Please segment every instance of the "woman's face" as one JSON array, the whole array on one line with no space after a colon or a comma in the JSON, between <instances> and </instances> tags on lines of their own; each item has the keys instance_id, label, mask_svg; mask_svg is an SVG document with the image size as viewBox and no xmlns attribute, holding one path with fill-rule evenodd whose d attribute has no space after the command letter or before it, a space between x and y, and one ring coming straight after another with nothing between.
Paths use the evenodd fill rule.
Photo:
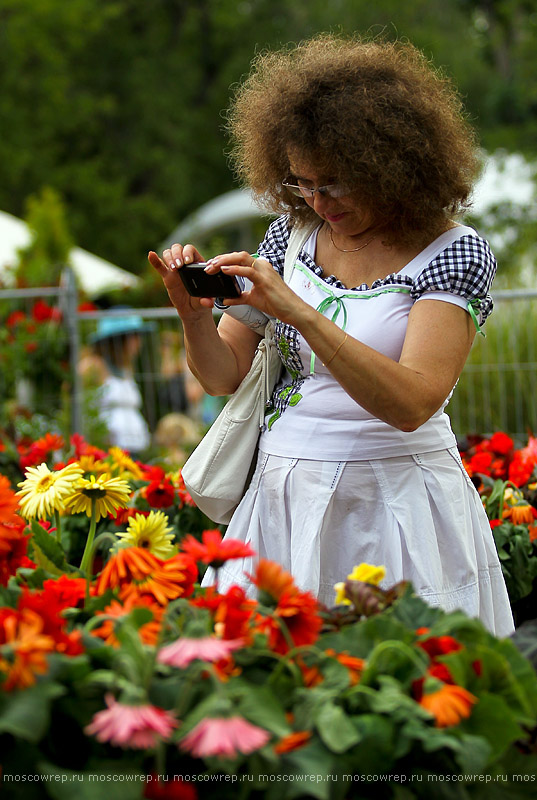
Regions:
<instances>
[{"instance_id":1,"label":"woman's face","mask_svg":"<svg viewBox=\"0 0 537 800\"><path fill-rule=\"evenodd\" d=\"M315 191L313 197L304 197L305 202L337 233L349 236L356 236L368 230L374 223L373 217L367 209L357 203L355 198L348 194L338 197L333 197ZM293 183L309 188L321 187L340 182L332 175L322 172L318 172L314 164L308 162L295 155L289 154L290 171L294 179Z\"/></svg>"}]
</instances>

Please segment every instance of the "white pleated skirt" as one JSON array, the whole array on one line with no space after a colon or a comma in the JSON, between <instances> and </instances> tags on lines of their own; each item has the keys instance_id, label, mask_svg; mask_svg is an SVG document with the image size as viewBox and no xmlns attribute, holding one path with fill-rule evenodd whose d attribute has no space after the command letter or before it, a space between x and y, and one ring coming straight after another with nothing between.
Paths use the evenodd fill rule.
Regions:
<instances>
[{"instance_id":1,"label":"white pleated skirt","mask_svg":"<svg viewBox=\"0 0 537 800\"><path fill-rule=\"evenodd\" d=\"M402 580L410 580L416 592L428 603L448 611L460 609L472 617L479 617L490 632L505 637L515 630L509 601L489 523L478 494L464 469L457 448L428 453L364 461L340 462L282 458L260 452L251 484L228 527L226 537L246 542L257 552L256 558L228 561L218 572L218 591L225 592L233 583L242 586L251 597L257 592L245 573L253 574L257 558L268 558L279 563L290 572L301 589L311 591L324 605L333 606L335 598L334 584L345 579L354 566L363 562L386 567L386 576L381 585L387 588ZM215 573L209 569L204 577L203 585L214 583Z\"/></svg>"}]
</instances>

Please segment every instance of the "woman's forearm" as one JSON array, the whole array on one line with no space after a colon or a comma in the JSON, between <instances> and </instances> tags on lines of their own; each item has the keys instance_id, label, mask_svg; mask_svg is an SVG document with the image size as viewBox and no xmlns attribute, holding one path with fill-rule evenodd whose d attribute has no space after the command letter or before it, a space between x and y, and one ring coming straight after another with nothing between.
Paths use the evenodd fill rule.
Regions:
<instances>
[{"instance_id":1,"label":"woman's forearm","mask_svg":"<svg viewBox=\"0 0 537 800\"><path fill-rule=\"evenodd\" d=\"M189 368L207 393L216 396L221 396L233 393L248 370L256 347L260 337L233 320L238 327L237 329L226 320L217 328L211 313L208 317L201 317L183 320L183 327L186 357Z\"/></svg>"}]
</instances>

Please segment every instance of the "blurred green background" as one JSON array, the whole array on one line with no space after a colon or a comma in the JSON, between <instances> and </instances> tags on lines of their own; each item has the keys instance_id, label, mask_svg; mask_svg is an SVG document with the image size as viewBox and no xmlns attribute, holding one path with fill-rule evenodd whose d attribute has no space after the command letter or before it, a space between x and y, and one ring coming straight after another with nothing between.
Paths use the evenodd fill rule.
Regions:
<instances>
[{"instance_id":1,"label":"blurred green background","mask_svg":"<svg viewBox=\"0 0 537 800\"><path fill-rule=\"evenodd\" d=\"M533 160L537 144L537 0L361 0L152 0L0 0L0 210L25 218L28 198L51 186L64 202L68 230L76 244L136 274L145 273L147 250L157 247L182 219L206 201L236 186L228 165L222 115L235 85L247 71L256 51L303 39L321 31L352 32L410 39L439 67L454 78L486 152L518 152ZM529 209L514 209L505 205L488 224L509 225L514 214L517 234L503 260L506 271L520 248L524 251L535 238L535 221Z\"/></svg>"}]
</instances>

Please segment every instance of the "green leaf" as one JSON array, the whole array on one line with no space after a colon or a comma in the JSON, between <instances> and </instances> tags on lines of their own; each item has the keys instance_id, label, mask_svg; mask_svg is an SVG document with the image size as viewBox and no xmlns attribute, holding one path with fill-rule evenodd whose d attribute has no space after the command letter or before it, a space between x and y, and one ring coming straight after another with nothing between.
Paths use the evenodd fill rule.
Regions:
<instances>
[{"instance_id":1,"label":"green leaf","mask_svg":"<svg viewBox=\"0 0 537 800\"><path fill-rule=\"evenodd\" d=\"M423 675L428 663L428 657L421 648L413 647L401 641L386 640L377 645L370 654L361 677L361 684L365 686L375 685L379 676L391 675L403 684L408 686L414 680Z\"/></svg>"},{"instance_id":2,"label":"green leaf","mask_svg":"<svg viewBox=\"0 0 537 800\"><path fill-rule=\"evenodd\" d=\"M537 669L537 619L523 623L520 627L516 629L514 633L511 637L512 642L523 656L533 665L534 669Z\"/></svg>"},{"instance_id":3,"label":"green leaf","mask_svg":"<svg viewBox=\"0 0 537 800\"><path fill-rule=\"evenodd\" d=\"M362 714L352 718L354 725L361 735L360 745L352 752L352 769L362 773L367 771L373 774L383 773L391 769L395 759L395 744L400 744L401 738L404 738L400 731L396 732L396 728L392 720L387 717L375 714Z\"/></svg>"},{"instance_id":4,"label":"green leaf","mask_svg":"<svg viewBox=\"0 0 537 800\"><path fill-rule=\"evenodd\" d=\"M514 642L508 639L499 640L496 645L498 649L508 662L513 676L516 681L517 686L524 694L526 704L524 710L529 709L535 718L537 718L537 674L531 664L518 650Z\"/></svg>"},{"instance_id":5,"label":"green leaf","mask_svg":"<svg viewBox=\"0 0 537 800\"><path fill-rule=\"evenodd\" d=\"M67 562L62 548L48 532L33 519L31 523L32 537L31 541L34 552L34 559L37 564L53 574L60 575L71 570Z\"/></svg>"},{"instance_id":6,"label":"green leaf","mask_svg":"<svg viewBox=\"0 0 537 800\"><path fill-rule=\"evenodd\" d=\"M277 736L282 737L290 733L290 726L286 719L284 711L277 696L266 686L255 686L248 684L240 694L238 702L238 711L251 722L269 731Z\"/></svg>"},{"instance_id":7,"label":"green leaf","mask_svg":"<svg viewBox=\"0 0 537 800\"><path fill-rule=\"evenodd\" d=\"M342 753L349 749L360 742L362 735L353 724L350 718L346 715L341 706L331 702L327 702L320 707L315 715L315 724L321 739L326 746L335 753Z\"/></svg>"},{"instance_id":8,"label":"green leaf","mask_svg":"<svg viewBox=\"0 0 537 800\"><path fill-rule=\"evenodd\" d=\"M101 766L93 772L83 772L60 768L52 764L43 761L37 764L42 776L42 783L46 783L48 795L55 800L71 800L75 797L79 800L140 800L144 784L144 774L135 770L122 770L119 766L115 769Z\"/></svg>"},{"instance_id":9,"label":"green leaf","mask_svg":"<svg viewBox=\"0 0 537 800\"><path fill-rule=\"evenodd\" d=\"M489 742L481 736L464 735L458 740L458 744L455 754L455 758L462 772L475 774L482 773L485 769L491 754L491 747Z\"/></svg>"},{"instance_id":10,"label":"green leaf","mask_svg":"<svg viewBox=\"0 0 537 800\"><path fill-rule=\"evenodd\" d=\"M415 634L391 614L383 613L371 617L365 620L345 627L339 631L322 635L319 640L319 646L324 649L331 648L339 652L347 651L350 655L362 658L368 658L371 652L376 645L387 640L403 641L410 645L415 640Z\"/></svg>"},{"instance_id":11,"label":"green leaf","mask_svg":"<svg viewBox=\"0 0 537 800\"><path fill-rule=\"evenodd\" d=\"M291 752L282 757L282 770L297 777L293 781L278 783L279 793L274 794L275 798L282 797L282 786L288 785L286 796L290 798L295 797L305 798L310 797L318 798L318 800L328 800L331 796L331 790L338 777L338 761L323 745L320 741L313 741L306 746Z\"/></svg>"},{"instance_id":12,"label":"green leaf","mask_svg":"<svg viewBox=\"0 0 537 800\"><path fill-rule=\"evenodd\" d=\"M18 587L5 587L0 585L0 606L5 607L16 608L21 591Z\"/></svg>"},{"instance_id":13,"label":"green leaf","mask_svg":"<svg viewBox=\"0 0 537 800\"><path fill-rule=\"evenodd\" d=\"M498 758L513 742L522 737L523 732L520 726L516 721L507 703L501 697L490 694L482 694L479 698L479 702L473 706L471 715L468 719L462 720L458 727L464 733L485 738L491 746L490 763Z\"/></svg>"},{"instance_id":14,"label":"green leaf","mask_svg":"<svg viewBox=\"0 0 537 800\"><path fill-rule=\"evenodd\" d=\"M65 690L57 684L45 682L28 689L6 693L0 696L0 733L8 733L29 742L35 743L41 740L47 731L50 719L50 707L53 699L64 694Z\"/></svg>"},{"instance_id":15,"label":"green leaf","mask_svg":"<svg viewBox=\"0 0 537 800\"><path fill-rule=\"evenodd\" d=\"M412 586L409 586L401 598L400 597L386 613L391 615L395 619L402 623L405 627L413 631L421 627L432 627L435 622L443 616L444 612L438 608L433 607L427 604L422 598L415 594Z\"/></svg>"}]
</instances>

